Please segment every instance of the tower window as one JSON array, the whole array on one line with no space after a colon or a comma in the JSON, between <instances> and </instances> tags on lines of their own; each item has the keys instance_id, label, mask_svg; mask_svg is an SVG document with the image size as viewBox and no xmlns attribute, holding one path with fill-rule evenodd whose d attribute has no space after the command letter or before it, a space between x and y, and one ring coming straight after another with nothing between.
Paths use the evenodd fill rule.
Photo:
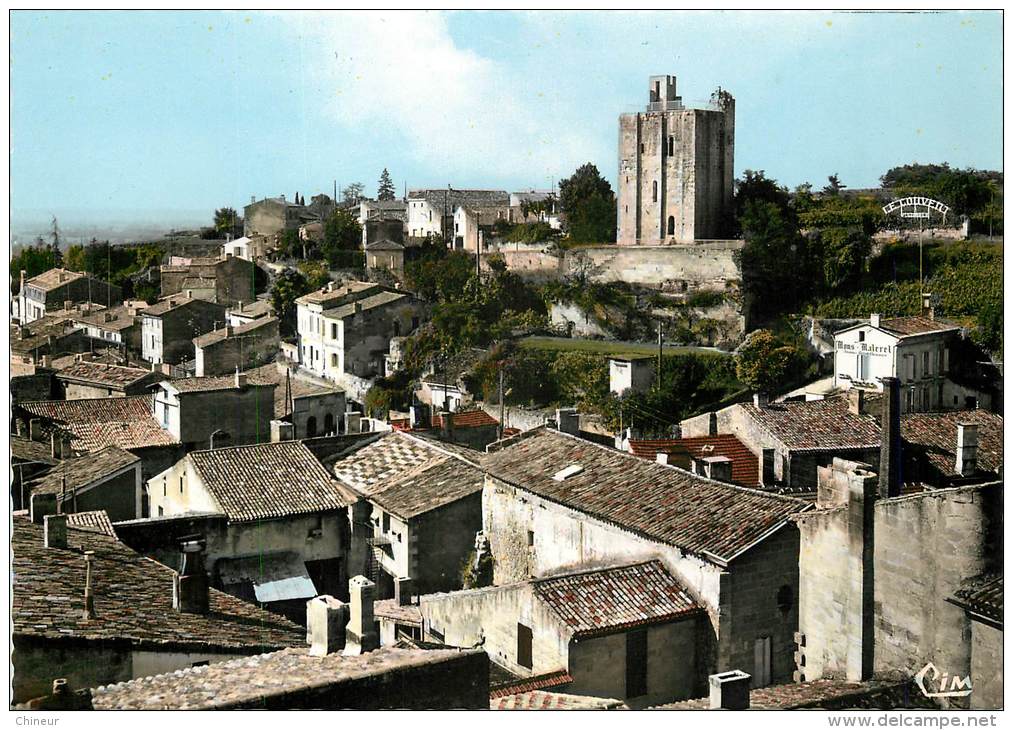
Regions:
<instances>
[{"instance_id":1,"label":"tower window","mask_svg":"<svg viewBox=\"0 0 1013 730\"><path fill-rule=\"evenodd\" d=\"M674 153L674 136L668 136L668 155L673 157Z\"/></svg>"},{"instance_id":2,"label":"tower window","mask_svg":"<svg viewBox=\"0 0 1013 730\"><path fill-rule=\"evenodd\" d=\"M658 182L654 181L652 184L653 193L652 191L652 198L653 202L657 202L658 198Z\"/></svg>"},{"instance_id":3,"label":"tower window","mask_svg":"<svg viewBox=\"0 0 1013 730\"><path fill-rule=\"evenodd\" d=\"M644 143L641 143L640 146L640 153L643 154L645 150L645 146Z\"/></svg>"},{"instance_id":4,"label":"tower window","mask_svg":"<svg viewBox=\"0 0 1013 730\"><path fill-rule=\"evenodd\" d=\"M667 235L674 236L675 232L675 221L674 216L669 216L668 218Z\"/></svg>"}]
</instances>

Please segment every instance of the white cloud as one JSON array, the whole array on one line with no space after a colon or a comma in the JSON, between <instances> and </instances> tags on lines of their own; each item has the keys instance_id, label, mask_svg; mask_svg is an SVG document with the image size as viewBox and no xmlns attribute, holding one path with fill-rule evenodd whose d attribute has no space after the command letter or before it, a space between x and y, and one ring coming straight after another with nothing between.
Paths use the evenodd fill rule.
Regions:
<instances>
[{"instance_id":1,"label":"white cloud","mask_svg":"<svg viewBox=\"0 0 1013 730\"><path fill-rule=\"evenodd\" d=\"M435 172L431 185L462 177L477 182L490 178L508 178L544 187L548 177L571 173L576 165L590 158L595 141L574 125L554 122L551 105L535 91L530 80L521 77L505 65L456 44L441 13L424 12L342 13L284 13L277 16L290 33L297 34L302 65L327 117L349 128L373 125L385 131L395 131L407 147L393 152L413 158ZM610 159L615 153L608 149L596 151Z\"/></svg>"}]
</instances>

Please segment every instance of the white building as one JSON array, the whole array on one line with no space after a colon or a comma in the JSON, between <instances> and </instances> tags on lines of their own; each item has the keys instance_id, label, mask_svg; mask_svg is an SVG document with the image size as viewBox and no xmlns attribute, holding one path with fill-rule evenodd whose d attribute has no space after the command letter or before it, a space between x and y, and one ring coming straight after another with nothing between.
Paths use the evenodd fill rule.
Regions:
<instances>
[{"instance_id":1,"label":"white building","mask_svg":"<svg viewBox=\"0 0 1013 730\"><path fill-rule=\"evenodd\" d=\"M846 390L855 387L883 392L882 377L898 377L901 382L901 412L930 411L964 405L960 400L959 388L949 380L951 349L960 335L960 327L937 320L931 315L886 319L877 314L871 314L870 321L838 331L834 336L835 348L834 387ZM952 402L955 395L958 403Z\"/></svg>"},{"instance_id":2,"label":"white building","mask_svg":"<svg viewBox=\"0 0 1013 730\"><path fill-rule=\"evenodd\" d=\"M449 189L433 189L413 190L409 192L407 203L407 236L414 238L423 238L430 235L440 237L444 235L444 218L451 224L456 207L463 206L478 208L500 206L509 207L510 195L506 191L496 190L457 190Z\"/></svg>"}]
</instances>

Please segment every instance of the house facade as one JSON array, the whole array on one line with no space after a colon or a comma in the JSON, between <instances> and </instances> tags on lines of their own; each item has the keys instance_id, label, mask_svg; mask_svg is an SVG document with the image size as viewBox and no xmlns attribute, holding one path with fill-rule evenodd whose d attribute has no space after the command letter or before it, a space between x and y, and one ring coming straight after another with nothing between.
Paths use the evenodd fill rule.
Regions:
<instances>
[{"instance_id":1,"label":"house facade","mask_svg":"<svg viewBox=\"0 0 1013 730\"><path fill-rule=\"evenodd\" d=\"M141 351L142 359L152 363L179 363L191 360L196 355L192 339L215 329L225 318L225 306L191 297L180 295L166 298L142 311L142 340Z\"/></svg>"},{"instance_id":2,"label":"house facade","mask_svg":"<svg viewBox=\"0 0 1013 730\"><path fill-rule=\"evenodd\" d=\"M276 317L270 316L252 320L247 324L236 326L229 324L194 339L195 355L195 372L197 377L228 374L238 370L243 371L269 362L273 362L278 352L280 342L279 321Z\"/></svg>"},{"instance_id":3,"label":"house facade","mask_svg":"<svg viewBox=\"0 0 1013 730\"><path fill-rule=\"evenodd\" d=\"M18 306L22 325L43 317L48 311L66 308L66 303L93 302L120 302L122 297L121 288L87 274L62 268L54 268L27 280L22 270Z\"/></svg>"},{"instance_id":4,"label":"house facade","mask_svg":"<svg viewBox=\"0 0 1013 730\"><path fill-rule=\"evenodd\" d=\"M440 238L450 234L453 225L454 211L460 205L477 207L496 206L509 207L510 195L505 191L493 190L420 189L409 191L407 202L407 229L409 238L425 238L429 236Z\"/></svg>"}]
</instances>

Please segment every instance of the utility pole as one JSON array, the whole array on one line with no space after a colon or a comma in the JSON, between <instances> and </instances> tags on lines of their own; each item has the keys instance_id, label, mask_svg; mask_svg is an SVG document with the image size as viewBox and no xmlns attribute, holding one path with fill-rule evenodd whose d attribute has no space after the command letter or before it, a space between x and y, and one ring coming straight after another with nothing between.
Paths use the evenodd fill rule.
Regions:
<instances>
[{"instance_id":1,"label":"utility pole","mask_svg":"<svg viewBox=\"0 0 1013 730\"><path fill-rule=\"evenodd\" d=\"M501 441L503 437L505 413L504 394L504 364L501 363L499 374L499 394L500 416L499 422L498 437Z\"/></svg>"},{"instance_id":2,"label":"utility pole","mask_svg":"<svg viewBox=\"0 0 1013 730\"><path fill-rule=\"evenodd\" d=\"M662 384L662 364L663 342L663 335L662 324L659 320L658 325L658 345L657 368L657 375L656 380L657 384L657 388L660 392Z\"/></svg>"},{"instance_id":3,"label":"utility pole","mask_svg":"<svg viewBox=\"0 0 1013 730\"><path fill-rule=\"evenodd\" d=\"M482 241L481 241L480 212L476 210L476 276L480 285L481 281L481 272L480 265L481 247Z\"/></svg>"}]
</instances>

